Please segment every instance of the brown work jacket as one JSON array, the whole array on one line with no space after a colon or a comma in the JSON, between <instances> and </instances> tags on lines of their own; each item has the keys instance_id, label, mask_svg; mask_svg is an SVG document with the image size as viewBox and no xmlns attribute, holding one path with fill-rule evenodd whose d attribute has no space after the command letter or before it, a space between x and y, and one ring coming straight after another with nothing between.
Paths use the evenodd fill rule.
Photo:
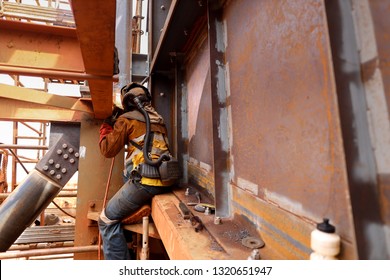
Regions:
<instances>
[{"instance_id":1,"label":"brown work jacket","mask_svg":"<svg viewBox=\"0 0 390 280\"><path fill-rule=\"evenodd\" d=\"M101 137L99 143L100 151L105 157L110 158L116 156L121 151L123 147L127 147L126 152L125 166L131 164L134 170L139 164L144 162L143 152L131 144L130 140L135 141L138 145L143 146L143 139L146 132L146 126L145 122L138 120L126 118L123 114L117 120L113 128L104 123L100 129ZM153 147L151 152L153 160L159 158L159 153L169 151L169 148L167 140L167 131L165 125L162 123L151 123L151 131L160 136L153 140ZM146 185L159 186L165 186L170 184L163 183L160 179L142 178L141 183ZM159 152L154 152L155 150Z\"/></svg>"}]
</instances>

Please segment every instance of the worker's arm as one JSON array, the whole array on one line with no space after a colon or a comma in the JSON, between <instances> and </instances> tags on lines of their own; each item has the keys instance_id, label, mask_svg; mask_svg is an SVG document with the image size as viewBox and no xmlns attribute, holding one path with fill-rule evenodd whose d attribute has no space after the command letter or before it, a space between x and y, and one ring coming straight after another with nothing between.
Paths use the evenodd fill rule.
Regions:
<instances>
[{"instance_id":1,"label":"worker's arm","mask_svg":"<svg viewBox=\"0 0 390 280\"><path fill-rule=\"evenodd\" d=\"M100 129L100 136L99 145L102 155L108 158L116 156L128 142L128 137L129 133L132 133L133 129L129 124L124 118L119 118L112 127L109 123L103 123Z\"/></svg>"}]
</instances>

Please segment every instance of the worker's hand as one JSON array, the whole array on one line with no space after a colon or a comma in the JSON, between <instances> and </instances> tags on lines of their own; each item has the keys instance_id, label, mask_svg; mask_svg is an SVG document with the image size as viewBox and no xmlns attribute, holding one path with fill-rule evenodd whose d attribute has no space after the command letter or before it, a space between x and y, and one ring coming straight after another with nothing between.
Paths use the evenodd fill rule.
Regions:
<instances>
[{"instance_id":1,"label":"worker's hand","mask_svg":"<svg viewBox=\"0 0 390 280\"><path fill-rule=\"evenodd\" d=\"M115 105L114 104L113 112L112 110L112 115L114 118L115 119L116 119L125 112L124 111L122 108L121 108Z\"/></svg>"},{"instance_id":2,"label":"worker's hand","mask_svg":"<svg viewBox=\"0 0 390 280\"><path fill-rule=\"evenodd\" d=\"M116 120L117 119L113 118L113 116L111 116L109 117L105 119L104 119L103 123L106 124L107 124L112 127L115 125Z\"/></svg>"},{"instance_id":3,"label":"worker's hand","mask_svg":"<svg viewBox=\"0 0 390 280\"><path fill-rule=\"evenodd\" d=\"M121 107L114 106L112 113L112 115L104 120L104 124L105 123L113 127L114 126L117 119L120 115L124 113L123 109L119 108Z\"/></svg>"}]
</instances>

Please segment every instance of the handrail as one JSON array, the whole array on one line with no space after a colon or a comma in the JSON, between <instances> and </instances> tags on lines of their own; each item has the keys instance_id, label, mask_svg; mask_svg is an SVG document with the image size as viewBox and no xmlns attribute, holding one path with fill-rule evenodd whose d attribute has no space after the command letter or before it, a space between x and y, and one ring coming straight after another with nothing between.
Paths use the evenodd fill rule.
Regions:
<instances>
[{"instance_id":1,"label":"handrail","mask_svg":"<svg viewBox=\"0 0 390 280\"><path fill-rule=\"evenodd\" d=\"M73 16L73 14L71 10L58 9L49 7L36 6L17 3L7 2L2 2L2 7L0 12L0 16L11 17L15 17L21 19L31 20L36 21L42 21L42 22L71 27L75 27L75 22Z\"/></svg>"}]
</instances>

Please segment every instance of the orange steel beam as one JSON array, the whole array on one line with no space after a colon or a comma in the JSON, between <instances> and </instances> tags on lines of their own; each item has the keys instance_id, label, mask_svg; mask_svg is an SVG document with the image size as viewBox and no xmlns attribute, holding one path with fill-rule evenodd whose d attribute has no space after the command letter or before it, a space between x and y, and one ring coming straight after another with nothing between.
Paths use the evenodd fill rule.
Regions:
<instances>
[{"instance_id":1,"label":"orange steel beam","mask_svg":"<svg viewBox=\"0 0 390 280\"><path fill-rule=\"evenodd\" d=\"M116 9L116 0L101 0L91 1L73 0L71 4L76 25L76 32L79 40L81 51L86 73L94 75L111 77L113 76L115 35ZM91 94L95 117L101 119L110 115L112 110L113 98L113 85L112 81L88 80Z\"/></svg>"},{"instance_id":2,"label":"orange steel beam","mask_svg":"<svg viewBox=\"0 0 390 280\"><path fill-rule=\"evenodd\" d=\"M18 31L27 31L45 34L49 34L53 35L70 37L77 38L76 30L75 28L59 26L39 24L32 23L12 20L8 20L0 19L0 30L7 29Z\"/></svg>"},{"instance_id":3,"label":"orange steel beam","mask_svg":"<svg viewBox=\"0 0 390 280\"><path fill-rule=\"evenodd\" d=\"M0 20L0 30L1 34L0 39L0 65L3 67L17 67L23 74L23 68L28 76L29 69L33 69L43 71L61 71L78 74L83 74L85 71L83 62L77 37L74 29L53 27L12 21L8 21Z\"/></svg>"},{"instance_id":4,"label":"orange steel beam","mask_svg":"<svg viewBox=\"0 0 390 280\"><path fill-rule=\"evenodd\" d=\"M72 1L77 29L73 28L34 24L16 21L0 20L0 73L62 79L88 80L91 94L94 113L96 118L104 118L111 114L112 107L113 83L117 78L113 76L115 29L116 11L116 1Z\"/></svg>"},{"instance_id":5,"label":"orange steel beam","mask_svg":"<svg viewBox=\"0 0 390 280\"><path fill-rule=\"evenodd\" d=\"M85 73L63 71L51 69L40 69L18 66L11 66L0 63L0 73L12 75L19 75L39 77L55 79L60 80L105 80L116 81L119 79L111 76L103 76L93 75Z\"/></svg>"},{"instance_id":6,"label":"orange steel beam","mask_svg":"<svg viewBox=\"0 0 390 280\"><path fill-rule=\"evenodd\" d=\"M78 111L81 111L86 113L93 114L92 107L89 102L85 102L73 97L61 96L50 94L40 91L27 88L10 86L11 85L0 84L0 97L34 103L39 104L52 106L67 109Z\"/></svg>"},{"instance_id":7,"label":"orange steel beam","mask_svg":"<svg viewBox=\"0 0 390 280\"><path fill-rule=\"evenodd\" d=\"M93 115L84 112L65 109L47 105L32 103L18 100L14 100L0 97L0 119L7 121L47 121L80 122L84 120L91 120L93 117Z\"/></svg>"}]
</instances>

